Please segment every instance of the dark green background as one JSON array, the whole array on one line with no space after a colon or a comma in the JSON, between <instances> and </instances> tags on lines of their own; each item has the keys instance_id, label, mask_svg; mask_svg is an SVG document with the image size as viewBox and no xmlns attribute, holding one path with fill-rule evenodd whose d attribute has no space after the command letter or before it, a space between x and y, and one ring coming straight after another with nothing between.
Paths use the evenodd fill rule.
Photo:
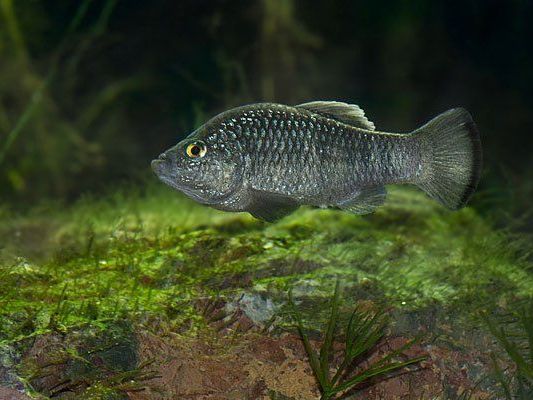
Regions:
<instances>
[{"instance_id":1,"label":"dark green background","mask_svg":"<svg viewBox=\"0 0 533 400\"><path fill-rule=\"evenodd\" d=\"M97 192L119 181L143 182L149 174L149 161L217 112L248 102L273 101L291 104L314 100L339 100L359 104L381 131L409 131L448 108L463 106L470 110L481 130L485 162L482 184L472 203L481 209L499 209L512 203L514 213L528 209L533 177L531 117L533 98L533 2L524 0L402 1L295 1L285 0L241 1L145 1L1 0L0 17L0 147L5 147L5 156L0 162L1 199L18 204L36 203L43 198L72 200L87 192ZM44 81L46 85L17 135L12 132Z\"/></svg>"}]
</instances>

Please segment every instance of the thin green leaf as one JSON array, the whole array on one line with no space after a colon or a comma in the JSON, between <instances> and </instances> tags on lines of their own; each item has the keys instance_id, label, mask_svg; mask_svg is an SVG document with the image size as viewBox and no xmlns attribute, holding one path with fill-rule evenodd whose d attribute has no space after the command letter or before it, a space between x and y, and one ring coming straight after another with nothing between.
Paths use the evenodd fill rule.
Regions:
<instances>
[{"instance_id":1,"label":"thin green leaf","mask_svg":"<svg viewBox=\"0 0 533 400\"><path fill-rule=\"evenodd\" d=\"M374 347L375 344L380 340L383 335L383 330L385 326L385 322L383 319L383 313L380 311L372 317L367 317L365 318L356 311L355 311L357 323L349 325L347 335L346 352L347 356L353 359Z\"/></svg>"},{"instance_id":2,"label":"thin green leaf","mask_svg":"<svg viewBox=\"0 0 533 400\"><path fill-rule=\"evenodd\" d=\"M337 324L339 307L340 287L340 282L341 281L337 280L336 284L333 298L331 302L331 312L327 327L325 338L320 350L320 364L322 376L329 382L329 359L332 354L333 348L333 344L335 329Z\"/></svg>"},{"instance_id":3,"label":"thin green leaf","mask_svg":"<svg viewBox=\"0 0 533 400\"><path fill-rule=\"evenodd\" d=\"M345 356L343 361L331 381L334 385L341 378L348 366L352 364L355 359L360 355L371 350L382 337L385 323L382 310L380 310L371 317L368 313L360 312L356 306L349 320L346 333L346 339Z\"/></svg>"},{"instance_id":4,"label":"thin green leaf","mask_svg":"<svg viewBox=\"0 0 533 400\"><path fill-rule=\"evenodd\" d=\"M421 337L421 334L413 339L407 342L402 346L388 354L384 357L375 363L374 365L381 365L387 362L393 358L401 354L405 351L410 348L416 343L420 341Z\"/></svg>"},{"instance_id":5,"label":"thin green leaf","mask_svg":"<svg viewBox=\"0 0 533 400\"><path fill-rule=\"evenodd\" d=\"M366 381L373 377L386 374L400 369L406 366L411 365L417 363L426 359L427 357L421 356L402 362L395 362L375 368L371 368L367 370L336 386L333 390L337 393L346 390Z\"/></svg>"},{"instance_id":6,"label":"thin green leaf","mask_svg":"<svg viewBox=\"0 0 533 400\"><path fill-rule=\"evenodd\" d=\"M401 368L404 366L422 361L427 357L424 356L418 357L402 362L394 362L387 364L391 359L401 354L408 349L414 344L420 340L419 336L405 343L404 345L388 354L370 366L364 371L358 374L337 387L344 387L347 383L351 382L353 383L347 387L350 387L362 382L374 376L383 374L390 371ZM391 369L394 365L395 367Z\"/></svg>"},{"instance_id":7,"label":"thin green leaf","mask_svg":"<svg viewBox=\"0 0 533 400\"><path fill-rule=\"evenodd\" d=\"M526 333L528 341L529 359L529 364L533 366L533 302L530 301L527 305L522 308L521 317L521 322L525 333Z\"/></svg>"},{"instance_id":8,"label":"thin green leaf","mask_svg":"<svg viewBox=\"0 0 533 400\"><path fill-rule=\"evenodd\" d=\"M492 333L504 348L519 370L520 371L530 378L533 378L533 366L528 364L528 363L520 352L517 345L509 340L506 331L502 328L497 328L492 321L491 322L488 318L484 318L489 328Z\"/></svg>"},{"instance_id":9,"label":"thin green leaf","mask_svg":"<svg viewBox=\"0 0 533 400\"><path fill-rule=\"evenodd\" d=\"M322 372L318 356L315 351L312 347L310 343L309 339L304 329L302 321L292 299L292 294L293 293L289 292L289 304L291 308L291 314L296 323L297 329L304 345L304 347L308 356L311 367L318 380L323 392L329 389L328 382Z\"/></svg>"},{"instance_id":10,"label":"thin green leaf","mask_svg":"<svg viewBox=\"0 0 533 400\"><path fill-rule=\"evenodd\" d=\"M504 392L504 394L508 400L512 400L513 398L508 380L505 376L498 363L494 354L491 354L491 358L494 366L494 370L496 374L496 378L499 382L501 385Z\"/></svg>"}]
</instances>

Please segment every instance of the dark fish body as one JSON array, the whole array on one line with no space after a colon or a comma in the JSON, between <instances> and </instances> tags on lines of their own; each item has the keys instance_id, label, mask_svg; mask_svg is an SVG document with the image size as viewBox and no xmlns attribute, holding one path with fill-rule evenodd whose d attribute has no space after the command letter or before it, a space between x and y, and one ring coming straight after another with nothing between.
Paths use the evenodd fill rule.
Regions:
<instances>
[{"instance_id":1,"label":"dark fish body","mask_svg":"<svg viewBox=\"0 0 533 400\"><path fill-rule=\"evenodd\" d=\"M432 197L452 209L461 208L474 191L478 181L481 164L481 151L478 133L469 113L463 109L453 109L441 115L410 134L396 134L377 131L358 106L335 102L312 102L293 107L270 103L254 104L233 109L218 115L153 162L153 169L162 180L199 202L225 211L247 211L259 218L271 221L286 215L301 205L340 208L358 214L371 212L385 201L385 184L417 184Z\"/></svg>"}]
</instances>

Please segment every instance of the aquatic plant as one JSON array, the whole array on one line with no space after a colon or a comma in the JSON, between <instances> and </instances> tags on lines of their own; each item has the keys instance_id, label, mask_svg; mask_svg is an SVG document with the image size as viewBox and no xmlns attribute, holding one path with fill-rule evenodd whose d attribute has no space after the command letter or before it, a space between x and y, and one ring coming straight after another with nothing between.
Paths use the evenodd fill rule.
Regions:
<instances>
[{"instance_id":1,"label":"aquatic plant","mask_svg":"<svg viewBox=\"0 0 533 400\"><path fill-rule=\"evenodd\" d=\"M371 360L371 356L384 336L388 320L383 310L374 312L363 310L359 307L355 307L350 317L344 333L344 348L341 362L336 368L334 374L329 374L333 367L331 363L335 358L334 344L339 316L340 297L339 281L337 281L333 297L330 302L331 310L323 340L319 353L315 351L304 328L302 319L295 306L291 295L289 301L297 328L303 342L310 364L319 384L322 395L321 400L333 399L339 393L370 383L372 379L385 377L389 374L398 371L407 366L418 363L426 358L425 356L410 358L405 361L396 361L396 359L417 342L418 338L409 341L399 348L387 354L376 361ZM354 367L361 367L356 372L352 373Z\"/></svg>"},{"instance_id":2,"label":"aquatic plant","mask_svg":"<svg viewBox=\"0 0 533 400\"><path fill-rule=\"evenodd\" d=\"M516 307L514 311L511 315L511 320L498 323L484 315L483 318L491 332L502 347L514 365L514 372L510 373L501 367L501 366L494 352L491 356L493 362L495 377L500 384L505 397L510 400L530 400L533 396L533 300L530 300Z\"/></svg>"},{"instance_id":3,"label":"aquatic plant","mask_svg":"<svg viewBox=\"0 0 533 400\"><path fill-rule=\"evenodd\" d=\"M0 5L0 56L2 60L0 72L3 78L0 88L0 178L3 194L6 198L13 196L28 203L45 193L63 197L73 193L74 183L87 167L95 171L103 163L105 146L94 135L104 139L120 117L120 112L110 113L111 105L124 95L149 85L149 80L138 75L115 79L94 90L82 90L83 81L80 77L87 57L103 41L112 15L117 5L117 0L106 0L102 2L87 0L79 1L72 16L63 21L64 26L56 44L54 39L42 40L50 45L49 54L41 59L31 48L35 37L44 37L42 30L50 17L46 13L46 7L37 3L31 6L10 0L1 0ZM105 127L95 128L103 119ZM47 181L35 177L47 175Z\"/></svg>"},{"instance_id":4,"label":"aquatic plant","mask_svg":"<svg viewBox=\"0 0 533 400\"><path fill-rule=\"evenodd\" d=\"M221 291L223 295L237 288L254 286L267 289L274 299L283 300L288 286L312 286L314 298L328 298L333 287L330 277L337 274L356 293L366 299L380 299L409 310L437 303L465 311L476 309L490 301L500 302L533 294L529 261L517 257L518 249L502 235L495 232L470 208L452 214L440 210L420 193L407 190L392 190L389 204L372 216L359 218L327 210L320 211L303 209L276 224L262 224L245 215L233 215L198 206L159 186L147 185L141 192L138 188L120 191L102 199L86 198L67 208L50 205L19 216L6 208L0 215L0 319L11 322L0 325L0 342L11 343L25 337L89 323L94 325L119 316L152 312L174 319L188 311L177 303Z\"/></svg>"}]
</instances>

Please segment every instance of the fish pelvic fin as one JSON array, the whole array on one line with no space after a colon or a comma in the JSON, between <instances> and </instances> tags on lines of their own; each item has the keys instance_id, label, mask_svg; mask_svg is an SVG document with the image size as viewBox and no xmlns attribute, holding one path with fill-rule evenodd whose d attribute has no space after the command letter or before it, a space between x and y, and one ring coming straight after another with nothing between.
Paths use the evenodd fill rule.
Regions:
<instances>
[{"instance_id":1,"label":"fish pelvic fin","mask_svg":"<svg viewBox=\"0 0 533 400\"><path fill-rule=\"evenodd\" d=\"M431 197L450 209L455 210L463 207L468 201L477 187L480 177L482 165L482 152L479 132L469 112L462 108L456 108L444 112L413 132L422 142L423 159L425 159L423 167L424 172L416 184Z\"/></svg>"},{"instance_id":2,"label":"fish pelvic fin","mask_svg":"<svg viewBox=\"0 0 533 400\"><path fill-rule=\"evenodd\" d=\"M254 189L249 189L251 196L251 201L246 211L256 218L268 222L275 222L291 213L297 209L300 205L293 199L284 195L260 190Z\"/></svg>"}]
</instances>

